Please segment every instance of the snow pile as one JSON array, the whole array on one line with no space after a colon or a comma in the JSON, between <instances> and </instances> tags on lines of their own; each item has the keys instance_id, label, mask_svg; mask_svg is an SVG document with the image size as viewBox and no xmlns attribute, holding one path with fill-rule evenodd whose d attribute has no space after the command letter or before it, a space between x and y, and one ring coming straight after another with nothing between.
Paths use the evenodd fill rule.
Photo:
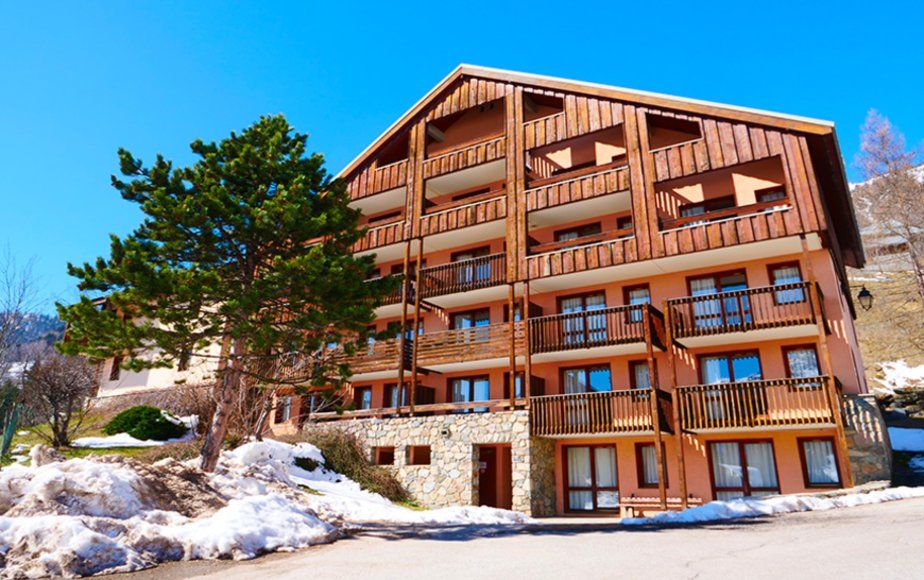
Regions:
<instances>
[{"instance_id":1,"label":"snow pile","mask_svg":"<svg viewBox=\"0 0 924 580\"><path fill-rule=\"evenodd\" d=\"M913 367L909 366L906 361L901 360L887 362L881 363L881 369L884 375L882 379L875 379L883 386L877 389L886 393L894 393L895 389L915 387L924 387L924 365Z\"/></svg>"},{"instance_id":2,"label":"snow pile","mask_svg":"<svg viewBox=\"0 0 924 580\"><path fill-rule=\"evenodd\" d=\"M888 427L888 431L891 445L893 451L919 452L924 453L924 429Z\"/></svg>"},{"instance_id":3,"label":"snow pile","mask_svg":"<svg viewBox=\"0 0 924 580\"><path fill-rule=\"evenodd\" d=\"M198 425L198 416L194 415L183 417L177 417L165 411L161 411L164 418L175 424L185 426L188 431L181 437L162 441L154 440L140 440L126 433L119 433L110 436L90 437L78 438L72 442L72 446L86 448L101 448L148 447L161 446L170 443L183 442L195 439Z\"/></svg>"},{"instance_id":4,"label":"snow pile","mask_svg":"<svg viewBox=\"0 0 924 580\"><path fill-rule=\"evenodd\" d=\"M727 501L714 501L704 505L677 512L664 512L651 517L622 519L622 524L627 525L671 524L684 524L708 522L808 511L818 511L872 504L911 498L924 497L924 487L896 487L877 491L849 493L829 496L809 495L791 495L760 498L746 498Z\"/></svg>"},{"instance_id":5,"label":"snow pile","mask_svg":"<svg viewBox=\"0 0 924 580\"><path fill-rule=\"evenodd\" d=\"M11 464L0 472L0 576L69 576L137 570L170 560L227 558L248 559L268 551L295 549L336 540L342 528L372 522L454 525L519 524L531 521L522 514L489 508L455 508L419 512L395 505L382 496L362 490L355 482L323 467L323 458L317 448L307 444L290 445L273 441L247 444L223 455L214 474L200 472L196 461L180 462L169 458L150 466L120 455L62 461L49 453L29 466ZM293 464L296 458L309 458L319 466L310 472Z\"/></svg>"}]
</instances>

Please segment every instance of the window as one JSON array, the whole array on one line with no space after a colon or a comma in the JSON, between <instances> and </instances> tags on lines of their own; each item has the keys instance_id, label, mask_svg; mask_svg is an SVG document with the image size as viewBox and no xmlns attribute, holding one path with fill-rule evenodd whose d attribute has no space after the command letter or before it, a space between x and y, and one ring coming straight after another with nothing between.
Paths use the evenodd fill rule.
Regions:
<instances>
[{"instance_id":1,"label":"window","mask_svg":"<svg viewBox=\"0 0 924 580\"><path fill-rule=\"evenodd\" d=\"M699 363L702 384L719 384L740 383L737 388L705 391L703 395L705 407L702 411L713 421L718 422L727 417L734 417L740 414L737 401L749 401L748 413L762 414L767 407L766 390L746 384L746 381L757 381L762 379L762 375L759 354L755 351L700 356ZM727 396L728 392L737 393L741 396Z\"/></svg>"},{"instance_id":2,"label":"window","mask_svg":"<svg viewBox=\"0 0 924 580\"><path fill-rule=\"evenodd\" d=\"M651 382L650 371L647 360L629 361L630 385L633 389L651 389Z\"/></svg>"},{"instance_id":3,"label":"window","mask_svg":"<svg viewBox=\"0 0 924 580\"><path fill-rule=\"evenodd\" d=\"M561 370L562 393L567 394L598 392L603 392L612 390L611 379L611 371L608 365L572 368L566 368Z\"/></svg>"},{"instance_id":4,"label":"window","mask_svg":"<svg viewBox=\"0 0 924 580\"><path fill-rule=\"evenodd\" d=\"M590 511L612 509L617 509L619 504L619 496L615 446L570 446L565 448L565 469L567 508L572 511Z\"/></svg>"},{"instance_id":5,"label":"window","mask_svg":"<svg viewBox=\"0 0 924 580\"><path fill-rule=\"evenodd\" d=\"M808 378L821 376L816 350L814 345L799 345L783 348L787 376L794 378Z\"/></svg>"},{"instance_id":6,"label":"window","mask_svg":"<svg viewBox=\"0 0 924 580\"><path fill-rule=\"evenodd\" d=\"M594 223L586 224L576 227L556 231L554 235L556 242L565 242L575 240L579 240L586 237L596 235L602 233L602 229L600 221ZM565 247L574 247L572 245Z\"/></svg>"},{"instance_id":7,"label":"window","mask_svg":"<svg viewBox=\"0 0 924 580\"><path fill-rule=\"evenodd\" d=\"M692 315L697 328L710 328L726 326L737 326L751 322L751 315L748 297L745 293L733 293L735 294L721 296L714 299L700 299L692 302ZM687 279L690 295L694 297L709 296L721 293L728 293L747 289L747 282L745 271L738 271L716 274Z\"/></svg>"},{"instance_id":8,"label":"window","mask_svg":"<svg viewBox=\"0 0 924 580\"><path fill-rule=\"evenodd\" d=\"M476 262L459 266L455 270L455 284L469 284L491 280L491 265L490 261L481 260ZM490 255L490 246L484 246L451 254L451 262L461 262L472 260Z\"/></svg>"},{"instance_id":9,"label":"window","mask_svg":"<svg viewBox=\"0 0 924 580\"><path fill-rule=\"evenodd\" d=\"M470 311L455 313L451 315L451 328L455 330L477 327L486 326L490 325L490 312L489 308L485 308Z\"/></svg>"},{"instance_id":10,"label":"window","mask_svg":"<svg viewBox=\"0 0 924 580\"><path fill-rule=\"evenodd\" d=\"M525 389L525 376L523 372L515 372L514 383L514 398L521 398L525 397L524 387ZM504 372L504 399L510 399L510 372Z\"/></svg>"},{"instance_id":11,"label":"window","mask_svg":"<svg viewBox=\"0 0 924 580\"><path fill-rule=\"evenodd\" d=\"M804 478L806 487L840 487L840 480L837 460L834 451L833 440L829 438L805 438L799 440L800 452Z\"/></svg>"},{"instance_id":12,"label":"window","mask_svg":"<svg viewBox=\"0 0 924 580\"><path fill-rule=\"evenodd\" d=\"M354 404L356 409L365 410L372 408L372 392L371 387L354 387Z\"/></svg>"},{"instance_id":13,"label":"window","mask_svg":"<svg viewBox=\"0 0 924 580\"><path fill-rule=\"evenodd\" d=\"M284 396L276 399L275 423L283 423L289 421L291 417L292 401L292 396Z\"/></svg>"},{"instance_id":14,"label":"window","mask_svg":"<svg viewBox=\"0 0 924 580\"><path fill-rule=\"evenodd\" d=\"M787 198L785 187L781 186L777 186L775 187L768 188L761 190L755 191L755 195L757 203L766 203L784 200Z\"/></svg>"},{"instance_id":15,"label":"window","mask_svg":"<svg viewBox=\"0 0 924 580\"><path fill-rule=\"evenodd\" d=\"M450 380L451 398L452 402L465 402L486 401L490 399L490 385L488 376L482 376L480 377L467 377L455 378ZM476 412L482 412L487 411L487 408L482 407L473 409ZM469 408L456 411L462 413L473 412Z\"/></svg>"},{"instance_id":16,"label":"window","mask_svg":"<svg viewBox=\"0 0 924 580\"><path fill-rule=\"evenodd\" d=\"M625 304L631 306L649 304L651 303L650 292L648 284L640 284L642 285L628 286L623 289ZM628 316L628 322L642 322L644 316L642 308L637 308L629 311Z\"/></svg>"},{"instance_id":17,"label":"window","mask_svg":"<svg viewBox=\"0 0 924 580\"><path fill-rule=\"evenodd\" d=\"M658 487L658 470L656 449L654 443L636 443L636 456L639 487L645 488ZM662 443L662 457L664 452L664 448Z\"/></svg>"},{"instance_id":18,"label":"window","mask_svg":"<svg viewBox=\"0 0 924 580\"><path fill-rule=\"evenodd\" d=\"M373 447L373 460L376 465L393 465L395 458L395 448L392 446Z\"/></svg>"},{"instance_id":19,"label":"window","mask_svg":"<svg viewBox=\"0 0 924 580\"><path fill-rule=\"evenodd\" d=\"M736 441L726 442L710 442L708 446L712 471L713 488L715 499L725 501L742 497L771 495L779 493L772 442Z\"/></svg>"},{"instance_id":20,"label":"window","mask_svg":"<svg viewBox=\"0 0 924 580\"><path fill-rule=\"evenodd\" d=\"M429 445L411 445L407 447L407 465L429 465L431 462L431 449Z\"/></svg>"},{"instance_id":21,"label":"window","mask_svg":"<svg viewBox=\"0 0 924 580\"><path fill-rule=\"evenodd\" d=\"M633 216L630 214L626 215L617 217L617 229L620 230L628 229L632 229L634 225L633 222Z\"/></svg>"},{"instance_id":22,"label":"window","mask_svg":"<svg viewBox=\"0 0 924 580\"><path fill-rule=\"evenodd\" d=\"M588 294L559 298L558 305L560 314L573 314L561 318L561 331L565 345L582 346L597 343L604 343L608 336L606 314L577 314L606 308L606 301L604 292L599 292Z\"/></svg>"},{"instance_id":23,"label":"window","mask_svg":"<svg viewBox=\"0 0 924 580\"><path fill-rule=\"evenodd\" d=\"M385 387L387 407L395 408L399 406L399 389L397 383L386 384ZM408 389L407 385L404 385L404 387L400 389L400 406L407 406Z\"/></svg>"},{"instance_id":24,"label":"window","mask_svg":"<svg viewBox=\"0 0 924 580\"><path fill-rule=\"evenodd\" d=\"M770 265L769 269L769 275L772 285L777 286L785 285L790 286L785 289L775 291L773 296L777 305L805 302L806 298L805 293L802 287L791 287L802 282L801 270L798 263Z\"/></svg>"},{"instance_id":25,"label":"window","mask_svg":"<svg viewBox=\"0 0 924 580\"><path fill-rule=\"evenodd\" d=\"M689 217L703 215L707 213L736 207L735 195L729 195L699 202L682 204L680 207L680 217ZM696 223L704 223L702 222L693 222Z\"/></svg>"},{"instance_id":26,"label":"window","mask_svg":"<svg viewBox=\"0 0 924 580\"><path fill-rule=\"evenodd\" d=\"M110 369L109 378L110 381L114 381L119 380L121 372L121 365L123 361L123 356L115 356L112 360L112 365Z\"/></svg>"}]
</instances>

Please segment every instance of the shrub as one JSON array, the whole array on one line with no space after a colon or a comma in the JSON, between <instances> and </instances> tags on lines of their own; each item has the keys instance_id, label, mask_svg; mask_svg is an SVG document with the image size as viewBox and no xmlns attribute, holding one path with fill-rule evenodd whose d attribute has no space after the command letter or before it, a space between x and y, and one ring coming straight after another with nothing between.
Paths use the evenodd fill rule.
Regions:
<instances>
[{"instance_id":1,"label":"shrub","mask_svg":"<svg viewBox=\"0 0 924 580\"><path fill-rule=\"evenodd\" d=\"M394 502L407 502L412 498L392 473L383 467L374 465L364 453L360 444L354 436L338 430L317 431L303 434L300 438L319 448L324 457L326 467L347 477L358 483L362 488L379 494Z\"/></svg>"},{"instance_id":2,"label":"shrub","mask_svg":"<svg viewBox=\"0 0 924 580\"><path fill-rule=\"evenodd\" d=\"M111 435L124 432L139 440L156 440L161 441L180 437L185 434L187 430L185 426L176 424L165 418L162 411L155 407L140 405L124 410L114 417L103 429L104 433Z\"/></svg>"}]
</instances>

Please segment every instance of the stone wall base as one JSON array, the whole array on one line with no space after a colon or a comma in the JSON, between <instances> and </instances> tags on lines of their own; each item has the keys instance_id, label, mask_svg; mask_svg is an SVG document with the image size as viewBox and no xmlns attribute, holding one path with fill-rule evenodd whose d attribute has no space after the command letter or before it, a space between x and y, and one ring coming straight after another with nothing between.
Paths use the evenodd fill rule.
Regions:
<instances>
[{"instance_id":1,"label":"stone wall base","mask_svg":"<svg viewBox=\"0 0 924 580\"><path fill-rule=\"evenodd\" d=\"M844 400L845 422L845 431L854 482L859 485L874 481L891 480L892 472L892 454L886 425L880 409L872 395L864 394L860 395L846 395Z\"/></svg>"}]
</instances>

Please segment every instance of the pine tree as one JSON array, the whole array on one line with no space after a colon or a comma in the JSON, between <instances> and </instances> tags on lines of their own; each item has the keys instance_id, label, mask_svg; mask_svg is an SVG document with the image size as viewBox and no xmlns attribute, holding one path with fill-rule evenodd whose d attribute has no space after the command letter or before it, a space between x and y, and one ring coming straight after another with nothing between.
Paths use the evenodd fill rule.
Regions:
<instances>
[{"instance_id":1,"label":"pine tree","mask_svg":"<svg viewBox=\"0 0 924 580\"><path fill-rule=\"evenodd\" d=\"M77 278L83 295L78 304L58 305L59 315L68 325L67 340L58 346L63 352L101 359L122 355L125 367L135 370L173 365L192 354L198 360L218 355L216 381L216 412L202 449L202 469L214 470L227 427L233 401L245 384L333 385L348 374L346 366L333 364L324 347L331 342L345 345L348 351L360 342L378 301L391 290L387 281L365 282L373 268L372 256L354 257L350 249L363 232L358 226L359 212L349 207L345 183L327 175L322 154L306 154L307 135L296 133L283 116L263 117L250 127L217 143L193 142L190 149L199 159L189 167L177 167L159 155L149 168L125 149L119 151L121 178L113 176L112 182L123 198L138 205L145 216L140 226L124 238L111 235L111 256L78 266L68 264L69 273ZM105 293L112 308L98 309L89 295ZM222 354L209 355L218 343Z\"/></svg>"}]
</instances>

